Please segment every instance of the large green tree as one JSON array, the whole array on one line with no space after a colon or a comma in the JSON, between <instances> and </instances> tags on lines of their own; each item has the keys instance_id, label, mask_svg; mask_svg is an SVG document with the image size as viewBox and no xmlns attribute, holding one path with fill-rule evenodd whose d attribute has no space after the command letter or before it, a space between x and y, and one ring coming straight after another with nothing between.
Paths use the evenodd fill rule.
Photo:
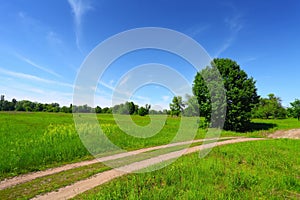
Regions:
<instances>
[{"instance_id":1,"label":"large green tree","mask_svg":"<svg viewBox=\"0 0 300 200\"><path fill-rule=\"evenodd\" d=\"M246 131L249 126L251 118L251 109L257 104L259 99L254 79L251 77L249 78L245 71L241 69L239 65L235 61L228 59L214 59L210 67L207 67L196 74L193 86L193 94L197 97L200 108L200 115L205 117L206 121L210 122L212 114L212 112L217 112L222 109L226 104L226 116L224 126L225 130L241 131ZM221 95L222 90L214 89L220 87L219 81L214 74L218 70L222 78L222 82L226 92L226 101L224 106L221 102L217 102L216 109L212 111L212 104L216 103L215 99Z\"/></svg>"}]
</instances>

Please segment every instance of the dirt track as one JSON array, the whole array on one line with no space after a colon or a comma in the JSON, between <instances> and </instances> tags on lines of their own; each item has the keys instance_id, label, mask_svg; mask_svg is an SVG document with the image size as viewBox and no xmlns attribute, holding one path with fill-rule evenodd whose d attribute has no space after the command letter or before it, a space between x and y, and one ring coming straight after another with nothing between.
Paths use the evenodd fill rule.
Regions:
<instances>
[{"instance_id":1,"label":"dirt track","mask_svg":"<svg viewBox=\"0 0 300 200\"><path fill-rule=\"evenodd\" d=\"M142 161L136 162L117 168L100 173L95 175L90 178L83 180L77 182L73 184L59 189L59 190L35 197L34 199L66 199L71 198L81 193L86 191L120 176L145 168L158 163L176 158L180 156L201 150L207 149L213 146L217 146L235 143L242 142L257 140L262 140L266 138L252 138L230 137L220 138L221 139L231 139L229 140L201 145L182 150L164 154L147 159ZM192 141L180 142L176 143L141 149L129 152L125 152L88 161L80 162L42 171L19 176L9 179L0 182L0 190L35 179L41 177L76 168L93 164L99 162L109 161L136 155L146 152L154 150L163 149L169 147L177 146L186 144L190 144L203 141L204 140L194 140ZM287 138L300 139L300 129L295 129L291 130L283 131L277 131L267 137L271 138Z\"/></svg>"},{"instance_id":2,"label":"dirt track","mask_svg":"<svg viewBox=\"0 0 300 200\"><path fill-rule=\"evenodd\" d=\"M285 138L296 139L300 139L300 129L293 129L284 131L281 130L277 131L274 133L269 135L268 137L271 138Z\"/></svg>"},{"instance_id":3,"label":"dirt track","mask_svg":"<svg viewBox=\"0 0 300 200\"><path fill-rule=\"evenodd\" d=\"M85 161L71 164L69 164L59 167L37 172L27 174L18 176L8 179L4 180L0 182L0 190L2 190L9 187L36 179L45 176L76 168L93 164L106 161L113 160L120 158L124 158L124 157L136 155L144 152L161 149L169 147L177 146L186 144L190 144L203 141L204 140L200 139L198 140L197 140L181 142L174 143L158 146L146 148L133 151L116 154L99 158L92 160ZM232 139L236 137L234 137L225 137L222 139ZM215 139L211 139L209 140L213 140Z\"/></svg>"},{"instance_id":4,"label":"dirt track","mask_svg":"<svg viewBox=\"0 0 300 200\"><path fill-rule=\"evenodd\" d=\"M97 174L90 178L85 180L79 181L71 185L61 188L57 191L52 192L42 195L38 196L32 199L38 200L59 199L68 199L93 188L104 183L121 176L126 174L132 172L145 168L158 163L176 158L183 155L210 148L214 146L218 146L223 145L235 143L259 140L263 140L265 138L239 138L235 139L229 140L219 142L206 144L198 146L193 147L186 149L165 154L141 161L132 163L128 165L114 169L110 170Z\"/></svg>"}]
</instances>

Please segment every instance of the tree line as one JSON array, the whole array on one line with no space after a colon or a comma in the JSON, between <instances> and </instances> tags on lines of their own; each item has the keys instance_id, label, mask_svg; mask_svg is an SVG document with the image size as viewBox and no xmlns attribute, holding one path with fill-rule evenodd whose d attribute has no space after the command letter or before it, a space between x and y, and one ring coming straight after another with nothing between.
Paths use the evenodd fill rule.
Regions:
<instances>
[{"instance_id":1,"label":"tree line","mask_svg":"<svg viewBox=\"0 0 300 200\"><path fill-rule=\"evenodd\" d=\"M266 98L259 97L259 101L254 107L251 112L251 118L264 119L275 119L296 118L300 119L300 100L295 98L295 101L290 103L290 107L286 108L282 106L280 97L274 96L276 95L272 93L266 96L269 96ZM191 95L186 95L186 101L183 101L181 96L174 96L170 104L170 109L168 112L169 115L174 116L181 116L179 115L188 116L200 116L201 110L196 97Z\"/></svg>"},{"instance_id":2,"label":"tree line","mask_svg":"<svg viewBox=\"0 0 300 200\"><path fill-rule=\"evenodd\" d=\"M112 107L103 107L97 106L93 108L87 105L78 105L80 106L70 104L70 106L61 106L57 103L49 103L51 104L45 103L33 102L28 100L24 100L18 101L15 98L10 101L6 100L4 95L1 95L0 104L0 111L13 111L36 112L56 112L73 113L71 112L78 113L103 113L112 114L110 113L119 114L127 114L132 115L137 114L143 116L150 114L166 114L168 111L162 111L150 110L151 106L149 103L144 106L140 106L131 102L127 102L116 105Z\"/></svg>"}]
</instances>

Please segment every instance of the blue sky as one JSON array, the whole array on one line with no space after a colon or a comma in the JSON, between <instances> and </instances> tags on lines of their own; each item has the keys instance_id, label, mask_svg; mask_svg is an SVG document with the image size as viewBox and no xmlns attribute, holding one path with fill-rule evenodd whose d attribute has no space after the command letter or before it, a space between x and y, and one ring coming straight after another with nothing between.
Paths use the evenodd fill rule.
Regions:
<instances>
[{"instance_id":1,"label":"blue sky","mask_svg":"<svg viewBox=\"0 0 300 200\"><path fill-rule=\"evenodd\" d=\"M135 28L146 27L160 27L172 29L183 33L191 37L202 45L212 57L227 57L237 61L244 70L257 81L258 94L262 96L273 93L281 98L285 107L296 98L300 98L299 82L300 66L299 56L300 14L300 1L296 0L276 1L222 1L210 0L178 1L162 0L158 1L124 0L51 0L46 1L26 0L1 1L0 11L0 93L5 95L7 99L17 98L17 100L26 99L42 102L57 102L64 106L72 103L73 85L78 71L84 59L95 46L106 39L120 32ZM122 75L132 68L138 65L154 62L168 65L184 75L191 84L196 73L195 69L183 60L169 53L152 50L147 50L128 54L114 62L102 77L96 93L96 104L102 107L111 105L111 93ZM166 108L171 100L173 93L167 89L156 85L149 85L138 89L131 99L140 104L148 103L160 105Z\"/></svg>"}]
</instances>

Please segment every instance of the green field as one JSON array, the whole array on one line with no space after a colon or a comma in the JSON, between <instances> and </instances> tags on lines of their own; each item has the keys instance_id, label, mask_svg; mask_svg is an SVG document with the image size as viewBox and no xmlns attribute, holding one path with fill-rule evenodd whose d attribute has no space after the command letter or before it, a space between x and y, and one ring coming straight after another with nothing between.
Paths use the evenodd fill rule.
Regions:
<instances>
[{"instance_id":1,"label":"green field","mask_svg":"<svg viewBox=\"0 0 300 200\"><path fill-rule=\"evenodd\" d=\"M160 170L147 173L133 174L122 177L100 186L78 196L73 199L299 199L300 195L300 151L300 140L281 139L276 140L259 141L234 144L214 148L210 154L201 160L198 153L191 154L180 158L174 163L165 167Z\"/></svg>"},{"instance_id":2,"label":"green field","mask_svg":"<svg viewBox=\"0 0 300 200\"><path fill-rule=\"evenodd\" d=\"M0 163L0 179L11 176L32 171L42 170L43 169L68 163L93 158L83 145L75 129L73 119L71 114L53 113L28 113L0 112L0 148L1 152ZM112 115L97 115L98 119L104 132L112 142L123 149L130 150L169 143L174 137L177 132L179 126L180 118L176 118L168 117L164 127L159 133L152 137L146 139L133 137L126 134L115 124L114 119ZM300 127L300 123L294 119L286 119L282 120L254 120L257 127L251 132L242 134L233 132L223 132L222 135L227 136L231 135L235 136L239 135L261 137L267 132L273 131L277 129L284 129ZM133 116L133 120L138 124L142 125L146 125L150 122L148 117ZM205 130L199 128L196 138L203 138L205 134ZM183 140L186 138L181 138L178 140Z\"/></svg>"}]
</instances>

